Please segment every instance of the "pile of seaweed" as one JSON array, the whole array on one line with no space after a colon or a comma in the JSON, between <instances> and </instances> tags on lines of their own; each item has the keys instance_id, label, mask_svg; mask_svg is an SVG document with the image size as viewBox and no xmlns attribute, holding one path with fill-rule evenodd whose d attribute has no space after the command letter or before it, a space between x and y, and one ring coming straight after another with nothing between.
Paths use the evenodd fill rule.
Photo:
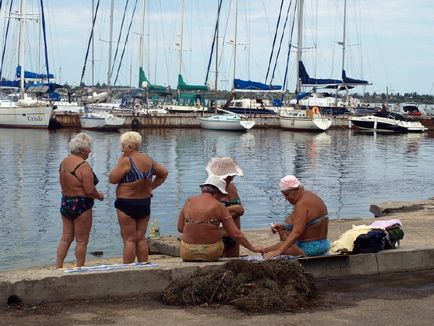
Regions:
<instances>
[{"instance_id":1,"label":"pile of seaweed","mask_svg":"<svg viewBox=\"0 0 434 326\"><path fill-rule=\"evenodd\" d=\"M304 307L315 292L315 288L313 276L305 271L298 262L286 260L256 261L234 260L221 266L206 267L197 271L192 275L176 280L164 290L162 297L164 303L170 305L188 306L197 305L209 305L213 303L231 305L245 312L292 312L297 311Z\"/></svg>"}]
</instances>

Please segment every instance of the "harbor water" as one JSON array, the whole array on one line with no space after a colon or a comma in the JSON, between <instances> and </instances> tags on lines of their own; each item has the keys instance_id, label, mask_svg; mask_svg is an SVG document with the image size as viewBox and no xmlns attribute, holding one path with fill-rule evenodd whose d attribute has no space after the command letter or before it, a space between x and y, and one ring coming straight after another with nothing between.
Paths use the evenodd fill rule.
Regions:
<instances>
[{"instance_id":1,"label":"harbor water","mask_svg":"<svg viewBox=\"0 0 434 326\"><path fill-rule=\"evenodd\" d=\"M242 227L246 229L266 228L271 222L283 220L292 207L280 194L278 186L279 179L287 174L294 174L302 180L306 188L320 195L328 205L330 219L345 219L370 217L369 204L390 200L417 200L432 197L434 193L434 134L414 134L390 135L357 133L350 130L330 130L321 134L282 131L277 129L255 129L245 133L213 131L196 129L143 129L141 133L143 138L142 150L169 169L169 176L164 184L153 193L151 218L158 220L161 235L176 235L178 213L186 198L200 192L198 185L206 179L205 163L213 156L230 156L237 160L243 169L245 176L234 178L245 209L245 214L242 218ZM68 153L68 142L79 130L36 130L0 129L0 181L1 185L0 200L0 269L5 270L54 264L57 246L61 233L62 225L59 210L61 193L58 178L59 163ZM103 202L96 201L88 252L102 251L105 257L122 256L122 243L114 207L115 187L108 182L108 175L120 155L119 133L90 132L94 140L94 149L88 160L99 178L98 189L106 195ZM73 246L65 261L74 261Z\"/></svg>"}]
</instances>

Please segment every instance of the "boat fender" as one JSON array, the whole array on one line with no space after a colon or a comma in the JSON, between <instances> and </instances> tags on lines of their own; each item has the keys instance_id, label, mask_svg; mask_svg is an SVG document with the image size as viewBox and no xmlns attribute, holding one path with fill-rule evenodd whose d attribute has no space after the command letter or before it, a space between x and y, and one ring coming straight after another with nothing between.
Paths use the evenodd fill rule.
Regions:
<instances>
[{"instance_id":1,"label":"boat fender","mask_svg":"<svg viewBox=\"0 0 434 326\"><path fill-rule=\"evenodd\" d=\"M139 129L140 127L140 121L136 118L132 120L131 125L132 129Z\"/></svg>"},{"instance_id":2,"label":"boat fender","mask_svg":"<svg viewBox=\"0 0 434 326\"><path fill-rule=\"evenodd\" d=\"M313 107L312 110L313 114L320 114L320 109L317 107Z\"/></svg>"}]
</instances>

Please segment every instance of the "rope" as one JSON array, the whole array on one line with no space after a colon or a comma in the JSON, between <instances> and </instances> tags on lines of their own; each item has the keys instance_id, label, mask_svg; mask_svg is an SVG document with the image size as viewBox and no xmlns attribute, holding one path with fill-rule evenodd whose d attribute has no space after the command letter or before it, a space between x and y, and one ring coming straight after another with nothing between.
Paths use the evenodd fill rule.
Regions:
<instances>
[{"instance_id":1,"label":"rope","mask_svg":"<svg viewBox=\"0 0 434 326\"><path fill-rule=\"evenodd\" d=\"M129 37L132 24L133 20L137 5L138 0L136 0L135 3L133 11L131 17L130 23L128 29L127 35L125 40L123 49L119 63L117 72L115 80L113 85L117 85L116 84L121 66L122 65L122 61L125 53L126 47Z\"/></svg>"},{"instance_id":2,"label":"rope","mask_svg":"<svg viewBox=\"0 0 434 326\"><path fill-rule=\"evenodd\" d=\"M2 53L0 71L0 78L2 78L3 69L5 54L6 50L6 46L9 32L10 21L11 13L13 2L13 0L12 0L10 4L9 11L8 19L6 29L4 40L4 44Z\"/></svg>"},{"instance_id":3,"label":"rope","mask_svg":"<svg viewBox=\"0 0 434 326\"><path fill-rule=\"evenodd\" d=\"M288 20L290 9L292 4L292 0L291 0L289 4L287 9L286 16L284 24L283 29L281 36L278 51L275 60L275 62L272 74L270 81L270 84L272 84L275 74L275 72L280 54L281 49L283 41L284 33Z\"/></svg>"},{"instance_id":4,"label":"rope","mask_svg":"<svg viewBox=\"0 0 434 326\"><path fill-rule=\"evenodd\" d=\"M210 69L212 61L213 51L214 53L214 48L216 40L216 37L218 29L220 13L223 0L219 0L217 18L214 32L213 41L211 46L211 50L210 54L209 59L206 76L205 81L205 85L207 85Z\"/></svg>"},{"instance_id":5,"label":"rope","mask_svg":"<svg viewBox=\"0 0 434 326\"><path fill-rule=\"evenodd\" d=\"M115 53L111 69L111 74L113 73L118 52L120 42L122 34L124 22L125 21L126 11L128 6L129 0L127 0L125 4L124 10L122 18L121 24L117 41ZM109 76L110 80L111 80L112 75Z\"/></svg>"},{"instance_id":6,"label":"rope","mask_svg":"<svg viewBox=\"0 0 434 326\"><path fill-rule=\"evenodd\" d=\"M99 7L100 0L98 0L95 11L94 20L93 18L91 33L88 42L87 51L86 51L84 63L80 80L80 85L82 84L85 72L86 66L87 61L90 49L91 42L93 38L94 32L95 21L96 21L98 11Z\"/></svg>"},{"instance_id":7,"label":"rope","mask_svg":"<svg viewBox=\"0 0 434 326\"><path fill-rule=\"evenodd\" d=\"M281 16L283 5L285 0L281 0L280 8L279 13L278 19L276 25L271 51L268 64L266 76L265 81L265 85L267 82L268 76L271 64L272 59L274 52L274 48L277 36L278 30L280 23Z\"/></svg>"}]
</instances>

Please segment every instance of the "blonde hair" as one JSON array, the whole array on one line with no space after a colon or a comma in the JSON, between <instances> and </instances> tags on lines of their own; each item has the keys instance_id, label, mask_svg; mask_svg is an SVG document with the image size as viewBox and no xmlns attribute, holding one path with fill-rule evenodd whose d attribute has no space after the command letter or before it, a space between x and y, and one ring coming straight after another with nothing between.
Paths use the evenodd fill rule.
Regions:
<instances>
[{"instance_id":1,"label":"blonde hair","mask_svg":"<svg viewBox=\"0 0 434 326\"><path fill-rule=\"evenodd\" d=\"M69 144L69 147L71 154L79 154L84 150L91 150L93 143L93 141L91 137L87 134L83 132L81 132L72 138Z\"/></svg>"},{"instance_id":2,"label":"blonde hair","mask_svg":"<svg viewBox=\"0 0 434 326\"><path fill-rule=\"evenodd\" d=\"M141 135L137 132L133 131L128 131L130 132L126 132L121 135L120 140L121 144L123 147L126 146L131 147L129 148L134 149L138 150L141 144L142 140L142 139Z\"/></svg>"}]
</instances>

